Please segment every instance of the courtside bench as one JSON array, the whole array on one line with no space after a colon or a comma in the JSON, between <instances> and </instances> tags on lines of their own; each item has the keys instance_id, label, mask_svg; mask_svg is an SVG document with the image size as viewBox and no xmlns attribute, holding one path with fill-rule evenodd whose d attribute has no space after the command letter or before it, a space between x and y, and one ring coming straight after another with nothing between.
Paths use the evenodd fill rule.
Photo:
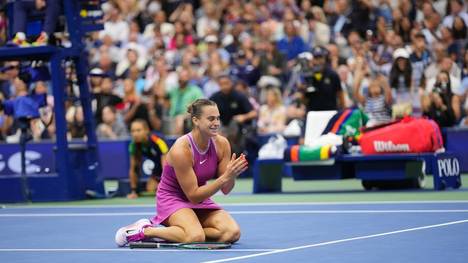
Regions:
<instances>
[{"instance_id":1,"label":"courtside bench","mask_svg":"<svg viewBox=\"0 0 468 263\"><path fill-rule=\"evenodd\" d=\"M362 180L363 187L367 190L377 187L384 188L387 186L391 187L400 185L401 186L419 188L423 186L424 180L426 174L433 174L434 190L443 190L448 187L457 189L461 186L460 169L460 164L458 156L448 151L443 153L417 153L395 154L365 155L342 155L337 157L337 162L352 163L354 168L355 177Z\"/></svg>"},{"instance_id":2,"label":"courtside bench","mask_svg":"<svg viewBox=\"0 0 468 263\"><path fill-rule=\"evenodd\" d=\"M377 155L352 155L344 154L328 160L293 163L285 163L283 168L283 160L257 160L254 167L254 193L275 192L281 192L281 178L284 173L290 169L291 176L296 180L319 180L336 179L357 178L362 180L363 187L367 190L374 188L415 187L413 188L420 188L424 182L425 174L433 173L434 187L435 190L443 190L447 188L460 188L461 184L460 171L461 173L459 157L452 153L448 152L444 153L385 154Z\"/></svg>"}]
</instances>

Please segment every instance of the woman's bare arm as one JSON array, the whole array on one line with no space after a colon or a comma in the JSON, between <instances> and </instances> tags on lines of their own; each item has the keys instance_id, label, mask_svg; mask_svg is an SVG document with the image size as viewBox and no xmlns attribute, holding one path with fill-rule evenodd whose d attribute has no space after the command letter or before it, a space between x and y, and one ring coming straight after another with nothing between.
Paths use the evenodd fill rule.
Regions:
<instances>
[{"instance_id":1,"label":"woman's bare arm","mask_svg":"<svg viewBox=\"0 0 468 263\"><path fill-rule=\"evenodd\" d=\"M190 202L195 203L199 203L214 195L218 191L222 189L229 181L236 177L239 173L243 171L242 160L239 159L233 160L229 163L225 172L211 183L202 186L198 186L197 177L193 169L192 156L188 143L185 139L180 139L176 143L170 151L167 158L169 164L174 168L178 182Z\"/></svg>"}]
</instances>

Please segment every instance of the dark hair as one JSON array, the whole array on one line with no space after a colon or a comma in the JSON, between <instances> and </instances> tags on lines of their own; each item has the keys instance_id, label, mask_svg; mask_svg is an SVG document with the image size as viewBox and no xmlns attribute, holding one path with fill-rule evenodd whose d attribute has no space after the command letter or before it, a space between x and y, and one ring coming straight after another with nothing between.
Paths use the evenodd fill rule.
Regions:
<instances>
[{"instance_id":1,"label":"dark hair","mask_svg":"<svg viewBox=\"0 0 468 263\"><path fill-rule=\"evenodd\" d=\"M111 105L106 105L108 106L104 106L103 109L105 108L109 108L110 111L115 114L117 113L117 111L115 107Z\"/></svg>"},{"instance_id":2,"label":"dark hair","mask_svg":"<svg viewBox=\"0 0 468 263\"><path fill-rule=\"evenodd\" d=\"M217 105L214 101L207 99L197 99L188 106L187 111L191 116L191 118L195 117L199 118L201 115L203 107L208 106L217 106Z\"/></svg>"},{"instance_id":3,"label":"dark hair","mask_svg":"<svg viewBox=\"0 0 468 263\"><path fill-rule=\"evenodd\" d=\"M452 33L452 36L456 39L466 39L467 35L467 26L465 23L464 19L463 19L459 16L455 16L453 20L452 28L448 30ZM455 20L457 19L461 20L462 24L462 28L457 30L455 27Z\"/></svg>"},{"instance_id":4,"label":"dark hair","mask_svg":"<svg viewBox=\"0 0 468 263\"><path fill-rule=\"evenodd\" d=\"M411 86L412 74L412 66L410 60L405 58L397 58L393 62L389 77L389 81L392 88L396 88L398 84L399 76L402 74L404 76L405 84L408 88ZM398 59L403 59L406 61L405 65L406 63L405 69L401 70L398 66L397 63Z\"/></svg>"},{"instance_id":5,"label":"dark hair","mask_svg":"<svg viewBox=\"0 0 468 263\"><path fill-rule=\"evenodd\" d=\"M139 119L136 119L131 122L131 126L135 123L140 123L145 129L150 130L148 122L143 119L137 118Z\"/></svg>"}]
</instances>

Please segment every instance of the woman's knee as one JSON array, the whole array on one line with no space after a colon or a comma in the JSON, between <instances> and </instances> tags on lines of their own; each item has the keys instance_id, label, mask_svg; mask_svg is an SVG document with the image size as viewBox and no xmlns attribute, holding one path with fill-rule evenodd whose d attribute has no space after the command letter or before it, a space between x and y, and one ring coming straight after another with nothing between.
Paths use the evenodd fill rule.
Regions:
<instances>
[{"instance_id":1,"label":"woman's knee","mask_svg":"<svg viewBox=\"0 0 468 263\"><path fill-rule=\"evenodd\" d=\"M236 225L237 226L233 226L225 230L221 237L220 243L221 242L227 242L232 243L236 242L240 239L241 233L240 228Z\"/></svg>"},{"instance_id":2,"label":"woman's knee","mask_svg":"<svg viewBox=\"0 0 468 263\"><path fill-rule=\"evenodd\" d=\"M205 242L205 238L206 239L204 231L201 229L197 230L191 230L186 232L185 240L184 241L185 243L200 242Z\"/></svg>"}]
</instances>

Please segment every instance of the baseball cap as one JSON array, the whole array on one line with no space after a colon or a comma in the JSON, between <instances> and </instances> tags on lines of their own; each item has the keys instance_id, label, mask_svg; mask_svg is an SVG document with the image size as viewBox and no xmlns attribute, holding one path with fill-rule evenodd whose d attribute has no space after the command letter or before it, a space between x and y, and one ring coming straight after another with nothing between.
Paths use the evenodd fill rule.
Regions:
<instances>
[{"instance_id":1,"label":"baseball cap","mask_svg":"<svg viewBox=\"0 0 468 263\"><path fill-rule=\"evenodd\" d=\"M327 50L324 48L320 46L317 46L313 48L311 54L312 52L313 57L322 57L327 55Z\"/></svg>"},{"instance_id":2,"label":"baseball cap","mask_svg":"<svg viewBox=\"0 0 468 263\"><path fill-rule=\"evenodd\" d=\"M395 59L396 61L396 59L401 57L402 58L408 59L409 57L409 53L406 49L402 48L400 48L396 49L393 53L393 59Z\"/></svg>"},{"instance_id":3,"label":"baseball cap","mask_svg":"<svg viewBox=\"0 0 468 263\"><path fill-rule=\"evenodd\" d=\"M98 68L93 68L89 73L90 76L93 76L100 77L104 75L104 71L102 69Z\"/></svg>"}]
</instances>

